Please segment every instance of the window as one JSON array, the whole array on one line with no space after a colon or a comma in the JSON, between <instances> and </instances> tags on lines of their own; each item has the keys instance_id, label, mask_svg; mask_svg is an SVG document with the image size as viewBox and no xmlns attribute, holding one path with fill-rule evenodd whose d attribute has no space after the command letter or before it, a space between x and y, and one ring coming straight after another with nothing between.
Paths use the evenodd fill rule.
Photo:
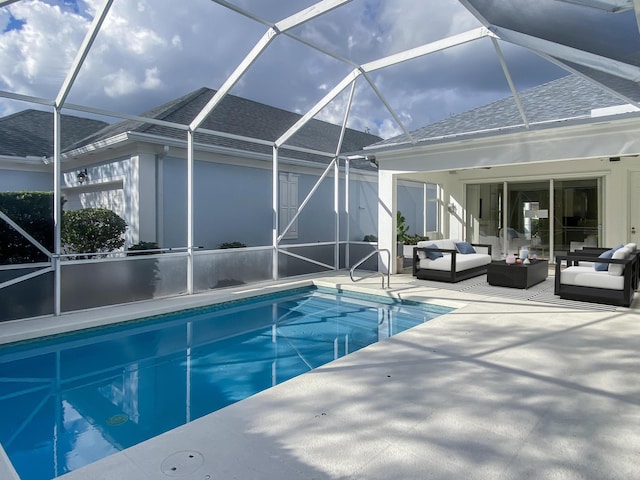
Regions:
<instances>
[{"instance_id":1,"label":"window","mask_svg":"<svg viewBox=\"0 0 640 480\"><path fill-rule=\"evenodd\" d=\"M425 232L437 232L439 229L439 193L440 187L436 184L427 183L425 186Z\"/></svg>"},{"instance_id":2,"label":"window","mask_svg":"<svg viewBox=\"0 0 640 480\"><path fill-rule=\"evenodd\" d=\"M279 205L279 226L281 234L294 217L298 210L298 180L299 176L291 173L280 173L279 178L279 194L280 198ZM298 239L298 221L296 219L282 239Z\"/></svg>"}]
</instances>

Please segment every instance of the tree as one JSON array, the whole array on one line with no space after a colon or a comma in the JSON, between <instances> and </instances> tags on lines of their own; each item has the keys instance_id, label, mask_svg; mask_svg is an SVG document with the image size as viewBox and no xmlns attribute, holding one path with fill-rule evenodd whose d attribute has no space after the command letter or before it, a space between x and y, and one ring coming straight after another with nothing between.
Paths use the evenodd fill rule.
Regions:
<instances>
[{"instance_id":1,"label":"tree","mask_svg":"<svg viewBox=\"0 0 640 480\"><path fill-rule=\"evenodd\" d=\"M62 244L72 253L93 254L113 251L120 248L124 245L124 234L127 226L124 220L111 210L104 208L87 208L78 210L64 212L62 224ZM97 255L90 255L85 258L95 257Z\"/></svg>"}]
</instances>

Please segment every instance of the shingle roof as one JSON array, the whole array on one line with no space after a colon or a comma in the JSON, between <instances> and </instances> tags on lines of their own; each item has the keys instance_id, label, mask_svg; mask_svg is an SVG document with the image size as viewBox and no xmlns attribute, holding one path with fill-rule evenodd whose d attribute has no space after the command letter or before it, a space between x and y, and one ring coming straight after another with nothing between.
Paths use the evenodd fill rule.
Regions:
<instances>
[{"instance_id":1,"label":"shingle roof","mask_svg":"<svg viewBox=\"0 0 640 480\"><path fill-rule=\"evenodd\" d=\"M254 101L228 94L202 124L202 128L263 140L274 141L278 138L300 119L301 115ZM202 88L145 112L140 116L186 125L190 123L214 95L216 90ZM341 130L340 126L313 119L287 142L294 146L326 152L335 152ZM186 132L171 127L126 120L107 127L76 144L76 148L127 132L143 133L181 140L186 140ZM235 139L224 138L196 132L195 141L201 143L260 153L271 154L271 147ZM351 152L360 150L365 146L380 141L380 137L350 129L346 130L341 152ZM314 155L288 150L287 156L300 159L325 162L326 160Z\"/></svg>"},{"instance_id":2,"label":"shingle roof","mask_svg":"<svg viewBox=\"0 0 640 480\"><path fill-rule=\"evenodd\" d=\"M520 101L530 124L572 118L589 117L592 109L608 107L623 104L624 101L602 89L580 76L572 74L519 93ZM450 117L410 132L417 142L440 137L520 125L523 123L514 98L510 96L495 102ZM403 134L375 144L374 147L409 142Z\"/></svg>"},{"instance_id":3,"label":"shingle roof","mask_svg":"<svg viewBox=\"0 0 640 480\"><path fill-rule=\"evenodd\" d=\"M0 118L0 155L19 157L35 156L40 157L49 157L53 155L53 114L49 112L30 109ZM85 137L92 134L108 125L106 122L68 115L61 115L61 146L63 150Z\"/></svg>"}]
</instances>

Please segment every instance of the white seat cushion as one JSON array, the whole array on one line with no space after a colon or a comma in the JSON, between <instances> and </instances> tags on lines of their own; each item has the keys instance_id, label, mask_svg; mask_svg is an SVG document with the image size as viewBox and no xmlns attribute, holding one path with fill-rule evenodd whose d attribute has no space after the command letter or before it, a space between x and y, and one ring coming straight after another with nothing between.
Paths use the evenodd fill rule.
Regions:
<instances>
[{"instance_id":1,"label":"white seat cushion","mask_svg":"<svg viewBox=\"0 0 640 480\"><path fill-rule=\"evenodd\" d=\"M484 254L475 253L477 254L456 254L456 272L459 272L473 268L488 265L491 261L491 256ZM419 268L424 269L428 269L444 271L451 271L451 254L445 253L443 257L432 260L427 258L419 260Z\"/></svg>"},{"instance_id":2,"label":"white seat cushion","mask_svg":"<svg viewBox=\"0 0 640 480\"><path fill-rule=\"evenodd\" d=\"M606 271L595 271L592 267L584 266L571 266L561 271L561 275L560 282L563 284L599 288L617 290L623 290L624 286L624 277L619 275L611 275Z\"/></svg>"}]
</instances>

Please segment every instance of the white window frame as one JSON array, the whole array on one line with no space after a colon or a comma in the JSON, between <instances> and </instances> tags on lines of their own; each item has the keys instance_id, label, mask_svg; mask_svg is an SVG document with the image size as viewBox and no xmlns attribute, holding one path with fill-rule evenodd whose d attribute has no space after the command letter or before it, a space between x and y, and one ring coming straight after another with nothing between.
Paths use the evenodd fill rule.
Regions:
<instances>
[{"instance_id":1,"label":"white window frame","mask_svg":"<svg viewBox=\"0 0 640 480\"><path fill-rule=\"evenodd\" d=\"M426 235L432 235L440 231L441 222L440 211L440 207L442 204L443 190L440 184L428 182L424 182L424 222L423 229ZM435 204L435 209L436 214L435 223L435 230L428 230L427 226L429 222L428 213L430 204ZM435 186L436 192L436 198L429 198L427 193L430 186Z\"/></svg>"},{"instance_id":2,"label":"white window frame","mask_svg":"<svg viewBox=\"0 0 640 480\"><path fill-rule=\"evenodd\" d=\"M279 174L279 229L281 234L298 211L299 205L299 175L291 173L283 172ZM298 239L298 219L296 218L291 227L282 238L283 240L294 239Z\"/></svg>"}]
</instances>

